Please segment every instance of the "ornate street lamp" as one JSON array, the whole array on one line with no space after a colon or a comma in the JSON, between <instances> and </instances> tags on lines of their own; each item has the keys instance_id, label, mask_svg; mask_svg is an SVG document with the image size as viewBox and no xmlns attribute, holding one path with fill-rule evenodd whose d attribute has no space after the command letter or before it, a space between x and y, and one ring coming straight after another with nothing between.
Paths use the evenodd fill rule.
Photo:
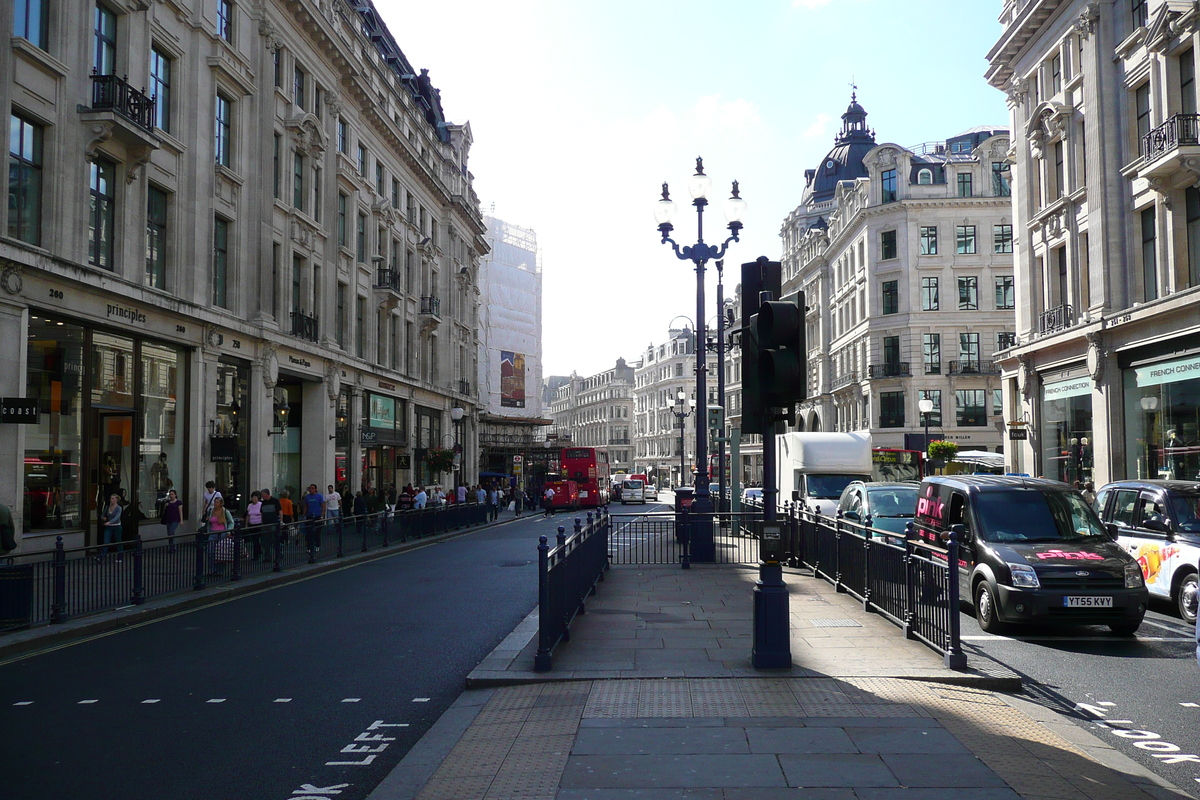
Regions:
<instances>
[{"instance_id":1,"label":"ornate street lamp","mask_svg":"<svg viewBox=\"0 0 1200 800\"><path fill-rule=\"evenodd\" d=\"M704 280L705 266L709 260L722 259L730 242L738 241L746 206L739 194L738 182L733 180L731 196L725 202L725 214L731 235L719 246L705 243L703 239L703 215L712 187L712 181L704 172L702 158L696 158L696 171L689 181L688 187L697 216L697 239L695 244L681 246L669 236L673 229L672 221L678 208L670 198L667 182L662 183L662 197L655 208L655 216L663 243L670 243L677 257L694 262L697 278L696 382L696 397L707 404L706 371ZM696 417L697 466L694 511L702 513L713 511L709 485L707 443L704 414Z\"/></svg>"},{"instance_id":2,"label":"ornate street lamp","mask_svg":"<svg viewBox=\"0 0 1200 800\"><path fill-rule=\"evenodd\" d=\"M679 486L685 485L686 478L685 463L686 449L684 436L685 432L684 420L694 412L694 404L684 391L680 390L677 394L675 406L668 405L667 409L678 419L680 431L680 470Z\"/></svg>"}]
</instances>

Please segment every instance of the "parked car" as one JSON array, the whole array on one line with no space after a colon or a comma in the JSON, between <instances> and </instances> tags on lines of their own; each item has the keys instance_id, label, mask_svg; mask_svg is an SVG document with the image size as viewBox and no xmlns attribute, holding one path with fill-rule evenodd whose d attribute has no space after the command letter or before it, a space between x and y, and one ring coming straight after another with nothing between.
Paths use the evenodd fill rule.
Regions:
<instances>
[{"instance_id":1,"label":"parked car","mask_svg":"<svg viewBox=\"0 0 1200 800\"><path fill-rule=\"evenodd\" d=\"M642 480L638 479L627 479L622 482L621 491L621 503L624 505L633 502L645 504L644 488L644 484Z\"/></svg>"},{"instance_id":2,"label":"parked car","mask_svg":"<svg viewBox=\"0 0 1200 800\"><path fill-rule=\"evenodd\" d=\"M1140 565L1116 540L1115 529L1107 528L1079 492L1060 482L1042 479L985 475L928 477L922 482L914 522L916 535L927 542L940 543L954 525L963 525L959 557L959 583L963 599L972 599L980 628L993 633L1008 623L1107 624L1114 633L1130 636L1138 629L1146 612L1149 595Z\"/></svg>"},{"instance_id":3,"label":"parked car","mask_svg":"<svg viewBox=\"0 0 1200 800\"><path fill-rule=\"evenodd\" d=\"M1152 480L1126 480L1103 485L1096 496L1096 508L1102 520L1116 526L1118 541L1140 564L1150 595L1174 602L1181 617L1187 622L1196 623L1198 600L1198 562L1200 558L1200 484L1188 481Z\"/></svg>"},{"instance_id":4,"label":"parked car","mask_svg":"<svg viewBox=\"0 0 1200 800\"><path fill-rule=\"evenodd\" d=\"M902 543L905 537L907 523L913 520L916 510L919 485L915 482L874 482L854 481L846 487L839 500L838 509L845 519L863 524L873 529L896 535L887 537L884 533L873 533L873 538Z\"/></svg>"},{"instance_id":5,"label":"parked car","mask_svg":"<svg viewBox=\"0 0 1200 800\"><path fill-rule=\"evenodd\" d=\"M651 484L645 484L643 488L643 496L644 500L648 500L652 499L656 501L659 499L657 487Z\"/></svg>"},{"instance_id":6,"label":"parked car","mask_svg":"<svg viewBox=\"0 0 1200 800\"><path fill-rule=\"evenodd\" d=\"M751 487L743 490L741 503L746 504L761 505L763 501L763 489L756 487Z\"/></svg>"}]
</instances>

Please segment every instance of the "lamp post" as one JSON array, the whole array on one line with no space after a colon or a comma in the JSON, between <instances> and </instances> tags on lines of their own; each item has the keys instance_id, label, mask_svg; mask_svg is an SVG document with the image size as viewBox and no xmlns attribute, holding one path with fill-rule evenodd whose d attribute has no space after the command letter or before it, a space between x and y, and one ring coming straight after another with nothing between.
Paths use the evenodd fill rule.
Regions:
<instances>
[{"instance_id":1,"label":"lamp post","mask_svg":"<svg viewBox=\"0 0 1200 800\"><path fill-rule=\"evenodd\" d=\"M685 459L686 451L684 435L685 431L684 421L694 410L692 401L687 396L686 392L680 390L677 394L677 398L674 408L679 410L672 410L672 406L668 406L668 410L678 419L680 431L680 476L678 486L683 486L685 481Z\"/></svg>"},{"instance_id":2,"label":"lamp post","mask_svg":"<svg viewBox=\"0 0 1200 800\"><path fill-rule=\"evenodd\" d=\"M924 423L924 446L927 463L929 460L929 414L933 411L934 407L933 401L929 397L924 397L919 400L918 404L919 410L922 415Z\"/></svg>"},{"instance_id":3,"label":"lamp post","mask_svg":"<svg viewBox=\"0 0 1200 800\"><path fill-rule=\"evenodd\" d=\"M677 207L670 198L667 182L662 184L662 197L655 208L655 216L663 243L670 243L677 257L694 262L697 277L696 396L699 402L707 403L705 350L704 307L704 280L705 266L709 260L722 259L730 242L738 240L746 205L739 195L738 181L732 182L732 193L725 205L725 214L731 235L719 246L706 244L703 239L703 215L712 186L712 181L704 172L702 158L696 158L696 173L690 179L688 188L697 217L697 240L695 244L681 247L670 236ZM706 421L699 414L696 421L697 473L695 480L695 511L701 513L712 512L707 459Z\"/></svg>"},{"instance_id":4,"label":"lamp post","mask_svg":"<svg viewBox=\"0 0 1200 800\"><path fill-rule=\"evenodd\" d=\"M460 424L465 412L463 408L455 406L450 411L451 418L454 425L454 436L455 442L454 446L456 470L455 471L455 482L454 491L457 493L458 486L462 485L462 447L460 441Z\"/></svg>"}]
</instances>

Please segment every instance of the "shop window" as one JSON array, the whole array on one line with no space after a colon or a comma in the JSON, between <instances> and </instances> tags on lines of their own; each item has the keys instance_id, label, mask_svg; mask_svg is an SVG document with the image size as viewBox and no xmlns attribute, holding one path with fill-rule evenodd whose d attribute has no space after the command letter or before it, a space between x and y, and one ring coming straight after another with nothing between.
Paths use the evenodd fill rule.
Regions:
<instances>
[{"instance_id":1,"label":"shop window","mask_svg":"<svg viewBox=\"0 0 1200 800\"><path fill-rule=\"evenodd\" d=\"M1124 370L1126 447L1127 459L1126 471L1129 478L1186 480L1193 481L1200 479L1200 425L1195 411L1200 402L1200 355L1193 355L1167 361L1138 366Z\"/></svg>"},{"instance_id":2,"label":"shop window","mask_svg":"<svg viewBox=\"0 0 1200 800\"><path fill-rule=\"evenodd\" d=\"M1042 458L1041 473L1049 478L1073 484L1077 480L1083 482L1092 479L1093 459L1091 444L1093 435L1092 424L1092 381L1086 374L1077 377L1044 383L1042 391Z\"/></svg>"}]
</instances>

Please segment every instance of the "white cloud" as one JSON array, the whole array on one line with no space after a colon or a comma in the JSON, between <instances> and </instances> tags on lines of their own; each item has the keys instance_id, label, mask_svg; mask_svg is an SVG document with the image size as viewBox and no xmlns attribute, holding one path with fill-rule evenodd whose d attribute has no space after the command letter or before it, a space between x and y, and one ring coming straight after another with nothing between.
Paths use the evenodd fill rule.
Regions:
<instances>
[{"instance_id":1,"label":"white cloud","mask_svg":"<svg viewBox=\"0 0 1200 800\"><path fill-rule=\"evenodd\" d=\"M828 125L833 119L830 115L823 113L817 114L813 123L803 130L802 135L805 138L822 138L827 135Z\"/></svg>"}]
</instances>

